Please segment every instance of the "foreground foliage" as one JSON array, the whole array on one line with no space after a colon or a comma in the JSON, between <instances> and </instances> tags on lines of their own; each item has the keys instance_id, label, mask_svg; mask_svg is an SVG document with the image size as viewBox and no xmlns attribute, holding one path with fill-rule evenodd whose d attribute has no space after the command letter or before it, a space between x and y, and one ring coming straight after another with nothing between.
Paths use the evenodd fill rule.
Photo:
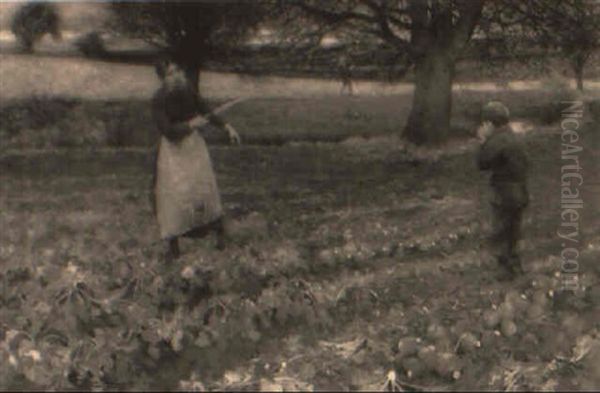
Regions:
<instances>
[{"instance_id":1,"label":"foreground foliage","mask_svg":"<svg viewBox=\"0 0 600 393\"><path fill-rule=\"evenodd\" d=\"M93 162L76 152L45 155L43 169L34 164L40 157L21 157L3 161L0 226L7 229L0 234L1 281L0 302L0 386L10 389L148 389L366 389L395 388L425 390L430 388L537 389L597 388L599 384L598 287L600 246L598 209L590 209L583 219L586 243L581 250L581 289L571 297L561 294L556 270L560 263L552 223L558 213L550 192L558 183L559 161L550 158L556 142L545 133L527 142L534 164L531 184L533 200L525 226L524 257L527 275L514 283L500 282L483 240L488 234L487 188L472 162L472 144L436 153L405 150L387 140L381 144L223 148L213 149L216 169L232 221L233 245L224 252L213 250L212 239L184 244L184 257L177 264L165 266L145 191L150 181L147 155L138 153L98 154ZM581 165L592 165L599 143L585 133L587 153ZM593 204L594 188L584 188L584 197Z\"/></svg>"}]
</instances>

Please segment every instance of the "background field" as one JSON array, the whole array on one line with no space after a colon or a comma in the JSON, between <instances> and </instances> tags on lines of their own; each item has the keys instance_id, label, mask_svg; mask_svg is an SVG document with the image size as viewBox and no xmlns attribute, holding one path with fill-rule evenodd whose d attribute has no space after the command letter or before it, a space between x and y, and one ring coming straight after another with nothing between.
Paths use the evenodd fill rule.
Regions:
<instances>
[{"instance_id":1,"label":"background field","mask_svg":"<svg viewBox=\"0 0 600 393\"><path fill-rule=\"evenodd\" d=\"M147 147L156 144L156 132L150 115L149 100L158 85L152 67L104 63L81 59L0 55L0 104L2 149L66 147ZM291 141L340 141L352 136L375 136L399 134L410 109L412 86L407 83L387 84L369 81L357 81L357 97L339 96L339 81L296 78L238 76L234 74L208 72L202 75L201 89L206 97L217 103L236 97L247 98L227 113L226 117L238 128L247 144L279 144ZM577 97L588 100L600 97L599 81L587 80L588 90L582 96L570 89L568 81L556 76L536 81L516 81L501 89L493 83L462 83L455 87L452 126L452 136L460 138L471 137L479 119L481 105L491 99L501 99L509 105L515 121L524 121L526 126L550 124L560 119L560 101ZM223 136L212 130L207 130L207 139L215 143L224 143Z\"/></svg>"},{"instance_id":2,"label":"background field","mask_svg":"<svg viewBox=\"0 0 600 393\"><path fill-rule=\"evenodd\" d=\"M80 60L2 55L0 59L0 281L0 386L8 388L235 389L380 389L391 370L416 391L430 387L464 389L591 389L600 386L599 294L600 218L599 124L587 112L581 126L584 211L581 218L580 268L582 288L573 298L558 295L561 241L555 236L560 220L560 100L577 96L560 81L547 80L531 89L496 90L493 83L455 90L454 137L447 145L433 149L415 149L396 138L410 108L409 86L359 83L359 97L340 97L336 81L261 79L211 74L202 81L205 93L215 104L236 96L250 97L226 114L247 143L238 147L225 146L214 131L207 131L217 176L233 234L233 244L222 253L213 249L213 239L184 242L182 261L166 266L149 202L152 148L156 139L147 102L156 86L151 68L101 64ZM502 98L512 110L531 161L530 186L532 201L525 218L523 252L526 276L512 283L501 282L484 240L489 234L488 179L475 168L476 143L472 137L482 103L492 98ZM436 353L452 353L462 373L458 379L426 357L401 352L398 340L419 336L422 345L436 345ZM498 308L516 322L518 331L511 336L500 326L486 327L483 314ZM482 348L464 347L465 332L475 335ZM599 95L596 89L582 97L588 101Z\"/></svg>"}]
</instances>

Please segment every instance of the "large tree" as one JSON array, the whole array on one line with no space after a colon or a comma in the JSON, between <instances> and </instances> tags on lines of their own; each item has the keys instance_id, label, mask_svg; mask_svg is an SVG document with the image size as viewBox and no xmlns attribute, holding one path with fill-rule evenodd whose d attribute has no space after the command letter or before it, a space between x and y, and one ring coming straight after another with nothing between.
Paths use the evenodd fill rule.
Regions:
<instances>
[{"instance_id":1,"label":"large tree","mask_svg":"<svg viewBox=\"0 0 600 393\"><path fill-rule=\"evenodd\" d=\"M533 0L523 1L511 0L510 13L515 14L520 26L533 37L540 46L547 49L560 51L569 63L574 73L578 89L583 91L584 68L588 62L600 46L600 2L596 0ZM515 17L509 18L509 23L515 21Z\"/></svg>"},{"instance_id":2,"label":"large tree","mask_svg":"<svg viewBox=\"0 0 600 393\"><path fill-rule=\"evenodd\" d=\"M345 0L333 1L311 0L289 0L292 4L301 9L307 14L324 22L330 26L342 26L347 29L375 37L393 47L402 59L407 58L414 65L415 75L415 85L412 110L404 130L405 138L417 144L436 144L444 141L449 131L452 102L451 95L455 64L468 44L475 27L481 17L484 0Z\"/></svg>"},{"instance_id":3,"label":"large tree","mask_svg":"<svg viewBox=\"0 0 600 393\"><path fill-rule=\"evenodd\" d=\"M59 14L55 5L50 3L31 1L19 7L12 20L11 30L24 51L29 52L33 51L34 45L41 40L44 35L51 34L55 40L61 38Z\"/></svg>"},{"instance_id":4,"label":"large tree","mask_svg":"<svg viewBox=\"0 0 600 393\"><path fill-rule=\"evenodd\" d=\"M217 57L222 59L227 56L228 52L242 42L249 32L259 24L271 9L273 2L255 1L190 1L162 1L112 2L111 7L116 19L115 28L131 36L142 38L162 48L185 70L192 85L197 88L200 69L207 60Z\"/></svg>"}]
</instances>

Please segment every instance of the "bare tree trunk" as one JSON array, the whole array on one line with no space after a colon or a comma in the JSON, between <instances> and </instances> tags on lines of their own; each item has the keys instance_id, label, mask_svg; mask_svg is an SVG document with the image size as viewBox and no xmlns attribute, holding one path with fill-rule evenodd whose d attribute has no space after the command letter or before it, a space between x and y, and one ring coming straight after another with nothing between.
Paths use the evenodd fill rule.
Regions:
<instances>
[{"instance_id":1,"label":"bare tree trunk","mask_svg":"<svg viewBox=\"0 0 600 393\"><path fill-rule=\"evenodd\" d=\"M444 6L444 2L433 2L432 6L422 0L410 0L408 9L411 19L411 33L410 48L415 60L416 78L412 109L403 135L410 141L419 145L432 145L444 142L449 132L452 101L452 86L457 55L464 50L481 15L484 0L456 1L459 17L457 18L449 7ZM435 18L429 18L435 13Z\"/></svg>"},{"instance_id":2,"label":"bare tree trunk","mask_svg":"<svg viewBox=\"0 0 600 393\"><path fill-rule=\"evenodd\" d=\"M418 61L415 68L416 74L415 86L412 109L403 135L410 141L418 145L432 145L442 143L449 134L452 97L452 86L454 70L454 60L442 50L433 50Z\"/></svg>"},{"instance_id":3,"label":"bare tree trunk","mask_svg":"<svg viewBox=\"0 0 600 393\"><path fill-rule=\"evenodd\" d=\"M583 91L584 89L583 74L583 66L579 67L575 67L575 73L577 85L577 88L579 91Z\"/></svg>"},{"instance_id":4,"label":"bare tree trunk","mask_svg":"<svg viewBox=\"0 0 600 393\"><path fill-rule=\"evenodd\" d=\"M191 64L187 64L189 65L183 65L186 75L186 77L192 87L197 94L199 93L199 89L200 67L197 65Z\"/></svg>"},{"instance_id":5,"label":"bare tree trunk","mask_svg":"<svg viewBox=\"0 0 600 393\"><path fill-rule=\"evenodd\" d=\"M172 58L185 73L186 78L196 93L199 93L199 75L203 61L208 55L207 49L198 44L193 40L184 40L174 45L172 52Z\"/></svg>"},{"instance_id":6,"label":"bare tree trunk","mask_svg":"<svg viewBox=\"0 0 600 393\"><path fill-rule=\"evenodd\" d=\"M586 59L584 54L576 54L571 61L571 65L573 69L575 75L577 86L578 91L584 91L584 87L583 76L585 63Z\"/></svg>"}]
</instances>

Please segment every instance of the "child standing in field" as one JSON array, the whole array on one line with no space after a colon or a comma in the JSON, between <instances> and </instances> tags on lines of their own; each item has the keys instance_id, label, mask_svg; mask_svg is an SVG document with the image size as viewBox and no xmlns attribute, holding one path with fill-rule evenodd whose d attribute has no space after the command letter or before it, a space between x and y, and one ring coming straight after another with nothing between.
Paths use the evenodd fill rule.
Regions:
<instances>
[{"instance_id":1,"label":"child standing in field","mask_svg":"<svg viewBox=\"0 0 600 393\"><path fill-rule=\"evenodd\" d=\"M202 237L213 231L217 234L217 248L224 249L225 236L222 205L210 157L204 139L199 132L202 126L209 122L227 132L232 143L239 143L240 139L234 128L210 112L207 105L189 84L182 69L172 62L158 64L156 71L163 84L153 97L152 106L154 117L161 135L153 182L154 194L154 207L159 226L161 238L168 241L169 247L167 257L168 261L177 258L180 253L178 240L180 236L193 237Z\"/></svg>"},{"instance_id":2,"label":"child standing in field","mask_svg":"<svg viewBox=\"0 0 600 393\"><path fill-rule=\"evenodd\" d=\"M479 168L484 171L491 171L491 186L494 192L492 203L495 225L495 233L493 239L493 243L498 263L513 277L523 273L521 261L517 251L517 245L521 235L521 224L523 212L529 201L529 196L526 183L528 164L526 156L515 135L509 127L509 111L502 103L495 101L489 103L483 108L482 117L483 124L478 131L478 136L482 144L478 159Z\"/></svg>"}]
</instances>

